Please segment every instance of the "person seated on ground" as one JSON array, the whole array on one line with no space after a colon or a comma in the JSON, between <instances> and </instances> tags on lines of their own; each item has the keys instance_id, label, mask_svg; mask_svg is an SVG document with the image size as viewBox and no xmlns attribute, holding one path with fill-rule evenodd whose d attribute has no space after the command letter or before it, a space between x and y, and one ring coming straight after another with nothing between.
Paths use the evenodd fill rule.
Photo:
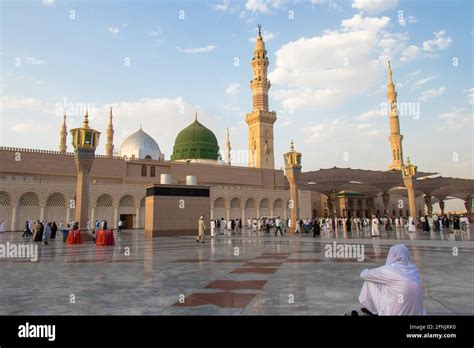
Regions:
<instances>
[{"instance_id":1,"label":"person seated on ground","mask_svg":"<svg viewBox=\"0 0 474 348\"><path fill-rule=\"evenodd\" d=\"M362 312L372 315L427 315L423 305L423 292L421 279L416 266L411 260L409 251L404 244L397 244L390 248L385 265L372 269L365 269L360 273L361 278L365 280L359 298L359 300L363 307Z\"/></svg>"}]
</instances>

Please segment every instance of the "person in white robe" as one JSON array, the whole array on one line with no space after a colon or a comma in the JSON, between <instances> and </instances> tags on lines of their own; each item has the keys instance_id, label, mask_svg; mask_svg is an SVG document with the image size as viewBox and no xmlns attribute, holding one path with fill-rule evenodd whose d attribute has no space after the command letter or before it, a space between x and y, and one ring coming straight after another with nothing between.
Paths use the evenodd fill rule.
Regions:
<instances>
[{"instance_id":1,"label":"person in white robe","mask_svg":"<svg viewBox=\"0 0 474 348\"><path fill-rule=\"evenodd\" d=\"M404 244L397 244L390 248L385 265L372 269L365 269L360 273L361 278L365 280L359 298L359 300L363 307L362 311L369 314L368 312L375 315L427 315L423 305L423 291L421 279L416 266L411 260L409 251Z\"/></svg>"},{"instance_id":2,"label":"person in white robe","mask_svg":"<svg viewBox=\"0 0 474 348\"><path fill-rule=\"evenodd\" d=\"M2 220L0 224L0 233L1 233L5 232L6 228L5 225L5 221Z\"/></svg>"},{"instance_id":3,"label":"person in white robe","mask_svg":"<svg viewBox=\"0 0 474 348\"><path fill-rule=\"evenodd\" d=\"M372 217L371 235L373 237L380 237L379 225L379 221L377 217L374 214Z\"/></svg>"},{"instance_id":4,"label":"person in white robe","mask_svg":"<svg viewBox=\"0 0 474 348\"><path fill-rule=\"evenodd\" d=\"M216 222L213 218L210 223L210 230L211 238L213 238L216 234Z\"/></svg>"},{"instance_id":5,"label":"person in white robe","mask_svg":"<svg viewBox=\"0 0 474 348\"><path fill-rule=\"evenodd\" d=\"M409 218L408 227L408 232L416 232L416 227L413 217L410 216Z\"/></svg>"}]
</instances>

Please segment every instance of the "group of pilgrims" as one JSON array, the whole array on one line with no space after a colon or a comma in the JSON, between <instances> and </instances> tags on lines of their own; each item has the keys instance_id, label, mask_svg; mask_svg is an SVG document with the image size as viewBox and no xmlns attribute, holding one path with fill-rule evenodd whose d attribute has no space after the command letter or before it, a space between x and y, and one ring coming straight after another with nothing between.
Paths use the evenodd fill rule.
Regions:
<instances>
[{"instance_id":1,"label":"group of pilgrims","mask_svg":"<svg viewBox=\"0 0 474 348\"><path fill-rule=\"evenodd\" d=\"M394 225L397 230L402 229L408 232L415 232L419 230L427 232L433 231L440 232L446 231L451 233L469 230L469 220L467 216L451 215L442 215L434 214L430 216L426 215L416 219L400 217L378 217L372 214L372 218L346 217L322 217L299 219L296 224L295 229L295 233L313 233L313 237L338 231L343 231L347 232L358 231L369 229L371 233L371 237L380 237L381 226L386 230L392 230ZM271 234L283 236L289 228L293 226L292 220L288 218L273 217L249 218L244 225L241 218L229 219L211 219L210 224L210 234L212 238L218 235L224 235L228 233L232 235L241 234L243 227L252 232L265 232Z\"/></svg>"},{"instance_id":2,"label":"group of pilgrims","mask_svg":"<svg viewBox=\"0 0 474 348\"><path fill-rule=\"evenodd\" d=\"M49 222L45 220L42 221L38 220L26 220L24 231L21 237L27 238L31 238L32 241L37 242L43 242L43 244L48 245L48 241L56 239L57 232L59 231L66 235L71 231L74 232L79 229L79 223L71 219L66 223L60 221L58 225L55 221ZM94 238L95 230L102 229L107 229L107 220L96 220L94 226L95 228L91 230L90 227L89 220L87 223L87 231L91 233ZM4 220L0 225L0 232L4 232ZM119 221L119 233L122 226L122 221Z\"/></svg>"}]
</instances>

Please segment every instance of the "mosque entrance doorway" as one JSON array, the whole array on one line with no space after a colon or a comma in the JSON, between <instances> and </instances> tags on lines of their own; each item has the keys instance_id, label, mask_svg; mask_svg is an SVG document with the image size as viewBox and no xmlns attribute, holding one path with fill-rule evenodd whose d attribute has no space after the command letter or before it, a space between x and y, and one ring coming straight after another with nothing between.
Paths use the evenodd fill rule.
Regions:
<instances>
[{"instance_id":1,"label":"mosque entrance doorway","mask_svg":"<svg viewBox=\"0 0 474 348\"><path fill-rule=\"evenodd\" d=\"M133 227L133 214L120 214L120 220L123 221L123 228L126 229L132 229Z\"/></svg>"}]
</instances>

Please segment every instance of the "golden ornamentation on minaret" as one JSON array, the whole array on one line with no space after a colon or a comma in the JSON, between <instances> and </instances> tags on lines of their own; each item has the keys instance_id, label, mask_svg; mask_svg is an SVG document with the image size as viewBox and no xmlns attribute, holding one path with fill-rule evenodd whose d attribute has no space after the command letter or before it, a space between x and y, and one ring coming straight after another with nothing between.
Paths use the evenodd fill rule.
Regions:
<instances>
[{"instance_id":1,"label":"golden ornamentation on minaret","mask_svg":"<svg viewBox=\"0 0 474 348\"><path fill-rule=\"evenodd\" d=\"M230 135L229 128L227 128L226 143L226 163L227 165L231 165L231 152Z\"/></svg>"},{"instance_id":2,"label":"golden ornamentation on minaret","mask_svg":"<svg viewBox=\"0 0 474 348\"><path fill-rule=\"evenodd\" d=\"M392 162L390 166L389 165L389 170L395 169L397 170L401 170L404 164L403 159L403 149L402 145L403 135L400 134L400 130L399 117L397 103L397 95L394 84L392 78L392 71L390 61L388 63L388 76L389 80L387 92L387 96L389 108L389 116L390 130L391 134L389 137L389 141L391 145L392 157Z\"/></svg>"},{"instance_id":3,"label":"golden ornamentation on minaret","mask_svg":"<svg viewBox=\"0 0 474 348\"><path fill-rule=\"evenodd\" d=\"M246 122L249 127L249 167L274 169L274 144L273 125L277 119L275 111L269 111L268 100L268 91L270 88L270 82L267 78L267 70L269 63L265 46L261 32L261 27L259 24L254 55L251 62L253 69L253 78L250 83L253 97L253 110L246 115Z\"/></svg>"},{"instance_id":4,"label":"golden ornamentation on minaret","mask_svg":"<svg viewBox=\"0 0 474 348\"><path fill-rule=\"evenodd\" d=\"M109 120L109 122L106 133L107 138L106 147L106 156L108 157L112 157L113 155L113 151L114 147L113 142L113 135L114 133L112 120L113 118L112 109L114 108L110 107Z\"/></svg>"},{"instance_id":5,"label":"golden ornamentation on minaret","mask_svg":"<svg viewBox=\"0 0 474 348\"><path fill-rule=\"evenodd\" d=\"M59 152L62 154L66 154L67 148L67 132L66 119L67 117L65 111L63 117L63 122L61 126L60 133L60 137Z\"/></svg>"}]
</instances>

